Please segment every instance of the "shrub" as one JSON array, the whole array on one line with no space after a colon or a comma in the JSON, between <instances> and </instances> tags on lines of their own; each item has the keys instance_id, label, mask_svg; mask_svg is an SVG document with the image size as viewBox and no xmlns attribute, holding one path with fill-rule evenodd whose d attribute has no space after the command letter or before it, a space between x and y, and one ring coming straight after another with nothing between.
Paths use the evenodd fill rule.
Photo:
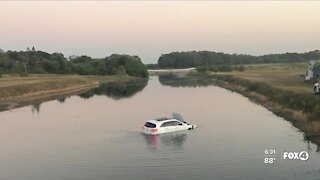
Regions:
<instances>
[{"instance_id":1,"label":"shrub","mask_svg":"<svg viewBox=\"0 0 320 180\"><path fill-rule=\"evenodd\" d=\"M4 70L0 68L0 79L4 73Z\"/></svg>"},{"instance_id":2,"label":"shrub","mask_svg":"<svg viewBox=\"0 0 320 180\"><path fill-rule=\"evenodd\" d=\"M221 72L231 72L233 70L231 66L229 65L224 65L220 66L217 66L217 70Z\"/></svg>"},{"instance_id":3,"label":"shrub","mask_svg":"<svg viewBox=\"0 0 320 180\"><path fill-rule=\"evenodd\" d=\"M235 65L234 70L242 72L245 71L245 67L242 65L238 66L236 66Z\"/></svg>"},{"instance_id":4,"label":"shrub","mask_svg":"<svg viewBox=\"0 0 320 180\"><path fill-rule=\"evenodd\" d=\"M75 72L81 75L86 75L95 74L95 70L90 64L84 63L77 63L74 67Z\"/></svg>"},{"instance_id":5,"label":"shrub","mask_svg":"<svg viewBox=\"0 0 320 180\"><path fill-rule=\"evenodd\" d=\"M21 72L19 73L20 77L25 77L29 76L29 74L25 72Z\"/></svg>"},{"instance_id":6,"label":"shrub","mask_svg":"<svg viewBox=\"0 0 320 180\"><path fill-rule=\"evenodd\" d=\"M196 67L196 70L201 73L208 71L207 67L202 66L200 67Z\"/></svg>"},{"instance_id":7,"label":"shrub","mask_svg":"<svg viewBox=\"0 0 320 180\"><path fill-rule=\"evenodd\" d=\"M44 74L47 73L41 66L37 66L33 68L32 69L30 73L40 74Z\"/></svg>"}]
</instances>

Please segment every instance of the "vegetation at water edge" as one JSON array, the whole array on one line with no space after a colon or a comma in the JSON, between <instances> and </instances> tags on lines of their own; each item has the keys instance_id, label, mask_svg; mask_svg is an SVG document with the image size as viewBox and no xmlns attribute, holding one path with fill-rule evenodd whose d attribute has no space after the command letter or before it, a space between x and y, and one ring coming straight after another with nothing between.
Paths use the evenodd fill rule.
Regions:
<instances>
[{"instance_id":1,"label":"vegetation at water edge","mask_svg":"<svg viewBox=\"0 0 320 180\"><path fill-rule=\"evenodd\" d=\"M205 51L197 51L177 52L173 52L168 54L164 54L159 58L158 63L159 68L185 68L194 67L209 66L232 65L254 64L267 63L281 63L302 62L306 62L310 60L315 60L320 59L320 51L318 50L308 52L304 53L293 53L275 54L271 54L267 55L257 56L242 54L227 54L219 52ZM158 67L154 64L150 64L149 67L154 68Z\"/></svg>"},{"instance_id":2,"label":"vegetation at water edge","mask_svg":"<svg viewBox=\"0 0 320 180\"><path fill-rule=\"evenodd\" d=\"M127 75L144 78L148 77L148 72L146 67L141 61L141 59L137 56L114 54L110 56L103 58L94 58L87 56L71 56L67 58L61 53L52 53L52 54L42 51L37 51L33 48L26 51L6 51L8 52L0 51L0 75L4 73L16 73L23 77L28 76L29 73L34 74L44 74L48 73L55 74L69 74L92 75Z\"/></svg>"},{"instance_id":3,"label":"vegetation at water edge","mask_svg":"<svg viewBox=\"0 0 320 180\"><path fill-rule=\"evenodd\" d=\"M313 94L306 94L298 93L278 88L273 87L267 84L259 82L255 82L248 80L239 78L229 75L210 75L215 79L227 82L233 85L238 85L246 88L246 91L256 92L268 98L270 101L275 102L284 107L298 111L301 111L308 115L309 119L313 121L320 121L320 110L319 97Z\"/></svg>"}]
</instances>

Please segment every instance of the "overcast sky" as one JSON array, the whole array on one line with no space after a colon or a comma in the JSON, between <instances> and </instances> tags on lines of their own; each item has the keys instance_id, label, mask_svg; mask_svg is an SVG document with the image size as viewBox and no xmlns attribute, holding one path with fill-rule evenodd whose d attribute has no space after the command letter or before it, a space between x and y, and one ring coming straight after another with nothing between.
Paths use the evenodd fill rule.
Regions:
<instances>
[{"instance_id":1,"label":"overcast sky","mask_svg":"<svg viewBox=\"0 0 320 180\"><path fill-rule=\"evenodd\" d=\"M88 55L94 57L104 57L114 53L125 53L139 56L144 63L155 63L161 54L168 53L173 51L206 50L230 53L240 53L257 55L271 53L294 52L302 52L320 49L320 2L309 1L301 2L256 2L252 1L244 2L216 1L177 1L173 2L167 1L122 1L118 2L112 1L98 1L94 2L78 1L57 1L53 2L43 1L18 1L14 2L0 1L0 48L6 50L23 50L34 45L36 49L51 52L63 52L65 56L76 55Z\"/></svg>"}]
</instances>

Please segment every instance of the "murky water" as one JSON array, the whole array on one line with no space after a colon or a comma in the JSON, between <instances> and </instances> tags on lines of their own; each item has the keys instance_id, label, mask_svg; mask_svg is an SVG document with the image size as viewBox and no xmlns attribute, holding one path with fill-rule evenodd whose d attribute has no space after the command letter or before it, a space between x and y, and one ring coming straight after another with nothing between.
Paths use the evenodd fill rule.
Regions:
<instances>
[{"instance_id":1,"label":"murky water","mask_svg":"<svg viewBox=\"0 0 320 180\"><path fill-rule=\"evenodd\" d=\"M218 87L210 86L204 82L173 81L168 78L160 78L153 76L148 83L144 82L138 82L121 84L105 85L77 96L46 102L0 113L0 180L93 180L162 179L166 180L171 179L255 179L320 179L320 154L316 145L304 141L303 134L286 121L260 106L251 102L246 98L240 95ZM168 116L174 111L182 113L187 121L198 126L196 130L153 136L147 136L140 133L141 128L145 121L155 117ZM311 157L306 161L294 160L282 160L282 151L307 151ZM271 164L264 164L264 153L266 149L276 149L275 162Z\"/></svg>"}]
</instances>

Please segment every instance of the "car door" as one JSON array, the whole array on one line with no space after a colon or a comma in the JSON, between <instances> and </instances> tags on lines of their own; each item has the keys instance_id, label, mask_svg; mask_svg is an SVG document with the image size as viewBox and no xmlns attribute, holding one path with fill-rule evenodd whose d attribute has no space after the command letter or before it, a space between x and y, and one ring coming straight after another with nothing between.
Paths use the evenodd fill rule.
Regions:
<instances>
[{"instance_id":1,"label":"car door","mask_svg":"<svg viewBox=\"0 0 320 180\"><path fill-rule=\"evenodd\" d=\"M175 131L175 127L172 121L168 121L170 122L166 122L161 125L161 128L163 128L163 131L166 132L170 132Z\"/></svg>"},{"instance_id":2,"label":"car door","mask_svg":"<svg viewBox=\"0 0 320 180\"><path fill-rule=\"evenodd\" d=\"M178 131L185 130L185 127L182 122L176 121L174 123L174 127L175 131Z\"/></svg>"}]
</instances>

